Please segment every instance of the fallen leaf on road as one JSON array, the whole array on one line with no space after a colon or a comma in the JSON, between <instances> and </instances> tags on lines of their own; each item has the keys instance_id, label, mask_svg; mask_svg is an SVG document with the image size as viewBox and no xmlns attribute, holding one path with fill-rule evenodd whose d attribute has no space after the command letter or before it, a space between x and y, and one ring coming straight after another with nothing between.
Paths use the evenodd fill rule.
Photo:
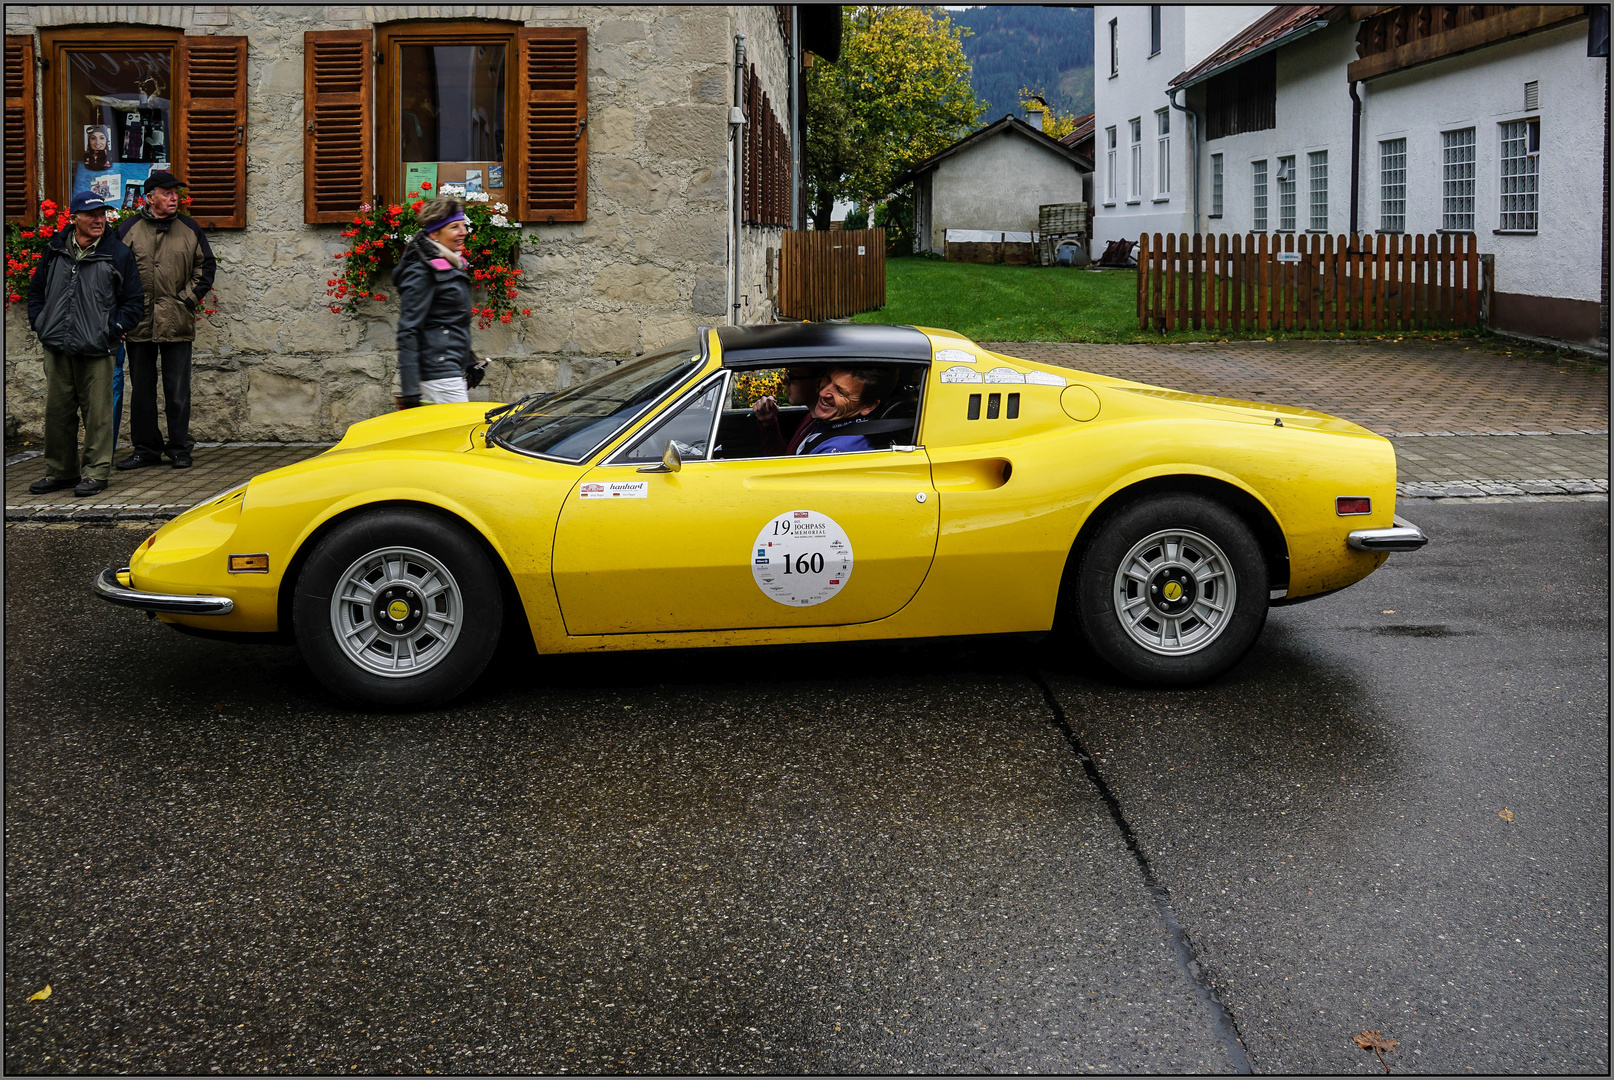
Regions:
<instances>
[{"instance_id":1,"label":"fallen leaf on road","mask_svg":"<svg viewBox=\"0 0 1614 1080\"><path fill-rule=\"evenodd\" d=\"M1500 817L1511 824L1514 820L1514 814L1508 808L1504 808L1498 812Z\"/></svg>"},{"instance_id":2,"label":"fallen leaf on road","mask_svg":"<svg viewBox=\"0 0 1614 1080\"><path fill-rule=\"evenodd\" d=\"M1382 614L1395 614L1397 610L1393 609L1387 609L1382 611Z\"/></svg>"},{"instance_id":3,"label":"fallen leaf on road","mask_svg":"<svg viewBox=\"0 0 1614 1080\"><path fill-rule=\"evenodd\" d=\"M1355 1042L1363 1050L1371 1050L1376 1054L1388 1074L1391 1070L1383 1056L1384 1052L1392 1051L1398 1044L1396 1040L1383 1038L1378 1030L1365 1030L1353 1038Z\"/></svg>"},{"instance_id":4,"label":"fallen leaf on road","mask_svg":"<svg viewBox=\"0 0 1614 1080\"><path fill-rule=\"evenodd\" d=\"M29 1001L40 1001L48 999L51 995L52 991L50 984L47 984L44 989L35 993L28 998Z\"/></svg>"}]
</instances>

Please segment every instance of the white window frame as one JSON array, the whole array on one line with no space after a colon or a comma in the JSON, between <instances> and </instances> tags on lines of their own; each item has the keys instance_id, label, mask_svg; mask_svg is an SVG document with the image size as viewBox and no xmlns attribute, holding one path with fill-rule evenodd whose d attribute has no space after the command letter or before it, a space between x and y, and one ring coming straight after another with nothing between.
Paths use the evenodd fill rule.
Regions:
<instances>
[{"instance_id":1,"label":"white window frame","mask_svg":"<svg viewBox=\"0 0 1614 1080\"><path fill-rule=\"evenodd\" d=\"M1278 232L1294 232L1296 228L1296 158L1292 155L1278 157L1278 168L1280 175L1287 163L1289 180L1277 179L1278 197Z\"/></svg>"},{"instance_id":2,"label":"white window frame","mask_svg":"<svg viewBox=\"0 0 1614 1080\"><path fill-rule=\"evenodd\" d=\"M1269 163L1267 159L1259 159L1251 162L1252 192L1252 232L1263 233L1268 231L1269 219L1269 182Z\"/></svg>"},{"instance_id":3,"label":"white window frame","mask_svg":"<svg viewBox=\"0 0 1614 1080\"><path fill-rule=\"evenodd\" d=\"M1404 233L1406 225L1406 194L1407 166L1406 153L1407 139L1403 136L1379 141L1380 167L1380 214L1379 233Z\"/></svg>"},{"instance_id":4,"label":"white window frame","mask_svg":"<svg viewBox=\"0 0 1614 1080\"><path fill-rule=\"evenodd\" d=\"M1110 78L1117 78L1119 66L1118 61L1119 52L1118 43L1118 19L1111 19L1109 23L1110 58Z\"/></svg>"},{"instance_id":5,"label":"white window frame","mask_svg":"<svg viewBox=\"0 0 1614 1080\"><path fill-rule=\"evenodd\" d=\"M1117 128L1109 125L1106 129L1107 153L1106 190L1107 196L1105 205L1114 206L1117 200L1116 181L1117 159L1118 155L1117 144Z\"/></svg>"},{"instance_id":6,"label":"white window frame","mask_svg":"<svg viewBox=\"0 0 1614 1080\"><path fill-rule=\"evenodd\" d=\"M1475 228L1477 147L1476 127L1442 130L1441 232L1472 232Z\"/></svg>"},{"instance_id":7,"label":"white window frame","mask_svg":"<svg viewBox=\"0 0 1614 1080\"><path fill-rule=\"evenodd\" d=\"M1218 152L1211 155L1212 186L1212 201L1210 217L1214 219L1222 219L1224 212L1224 157L1223 153Z\"/></svg>"},{"instance_id":8,"label":"white window frame","mask_svg":"<svg viewBox=\"0 0 1614 1080\"><path fill-rule=\"evenodd\" d=\"M1157 138L1155 170L1155 201L1168 200L1171 192L1170 144L1171 123L1169 107L1156 111L1157 129Z\"/></svg>"},{"instance_id":9,"label":"white window frame","mask_svg":"<svg viewBox=\"0 0 1614 1080\"><path fill-rule=\"evenodd\" d=\"M1131 171L1129 187L1129 204L1137 204L1141 202L1141 170L1142 166L1141 153L1142 146L1141 135L1141 116L1130 120L1131 150Z\"/></svg>"},{"instance_id":10,"label":"white window frame","mask_svg":"<svg viewBox=\"0 0 1614 1080\"><path fill-rule=\"evenodd\" d=\"M1326 232L1329 227L1328 174L1328 150L1307 152L1308 164L1309 194L1308 211L1308 232Z\"/></svg>"},{"instance_id":11,"label":"white window frame","mask_svg":"<svg viewBox=\"0 0 1614 1080\"><path fill-rule=\"evenodd\" d=\"M1499 145L1498 157L1499 203L1498 233L1536 234L1539 228L1540 208L1540 118L1531 117L1517 120L1502 122L1498 125Z\"/></svg>"}]
</instances>

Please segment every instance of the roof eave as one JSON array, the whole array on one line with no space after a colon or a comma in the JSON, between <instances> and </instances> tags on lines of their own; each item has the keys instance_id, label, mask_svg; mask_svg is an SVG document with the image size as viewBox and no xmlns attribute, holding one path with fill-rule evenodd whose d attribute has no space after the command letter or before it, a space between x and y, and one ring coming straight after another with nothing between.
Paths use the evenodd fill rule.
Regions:
<instances>
[{"instance_id":1,"label":"roof eave","mask_svg":"<svg viewBox=\"0 0 1614 1080\"><path fill-rule=\"evenodd\" d=\"M1173 90L1186 90L1269 52L1276 50L1316 31L1332 25L1333 19L1319 18L1303 25L1250 51L1192 77L1178 81L1174 80L1168 84Z\"/></svg>"}]
</instances>

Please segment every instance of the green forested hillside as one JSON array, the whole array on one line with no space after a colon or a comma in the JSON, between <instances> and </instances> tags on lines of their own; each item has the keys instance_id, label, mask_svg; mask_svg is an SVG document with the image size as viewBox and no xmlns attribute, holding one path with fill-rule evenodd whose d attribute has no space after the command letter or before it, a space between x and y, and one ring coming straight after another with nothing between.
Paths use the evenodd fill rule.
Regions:
<instances>
[{"instance_id":1,"label":"green forested hillside","mask_svg":"<svg viewBox=\"0 0 1614 1080\"><path fill-rule=\"evenodd\" d=\"M988 106L983 122L992 122L1009 113L1020 117L1019 96L1020 88L1042 89L1047 100L1058 112L1079 115L1093 110L1093 29L1091 8L1011 6L987 6L947 11L954 23L966 26L973 32L963 40L963 49L973 65L972 86L978 98Z\"/></svg>"}]
</instances>

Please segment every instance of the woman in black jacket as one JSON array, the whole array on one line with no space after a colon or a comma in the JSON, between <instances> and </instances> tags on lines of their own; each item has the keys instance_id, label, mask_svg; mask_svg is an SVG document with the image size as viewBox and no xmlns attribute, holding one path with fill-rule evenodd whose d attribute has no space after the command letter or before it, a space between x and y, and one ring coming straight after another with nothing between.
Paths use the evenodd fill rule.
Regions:
<instances>
[{"instance_id":1,"label":"woman in black jacket","mask_svg":"<svg viewBox=\"0 0 1614 1080\"><path fill-rule=\"evenodd\" d=\"M468 400L467 368L477 362L471 351L470 329L472 316L471 285L463 250L470 226L459 201L449 198L435 198L417 213L423 231L409 243L391 275L401 301L397 338L400 385L398 408Z\"/></svg>"}]
</instances>

